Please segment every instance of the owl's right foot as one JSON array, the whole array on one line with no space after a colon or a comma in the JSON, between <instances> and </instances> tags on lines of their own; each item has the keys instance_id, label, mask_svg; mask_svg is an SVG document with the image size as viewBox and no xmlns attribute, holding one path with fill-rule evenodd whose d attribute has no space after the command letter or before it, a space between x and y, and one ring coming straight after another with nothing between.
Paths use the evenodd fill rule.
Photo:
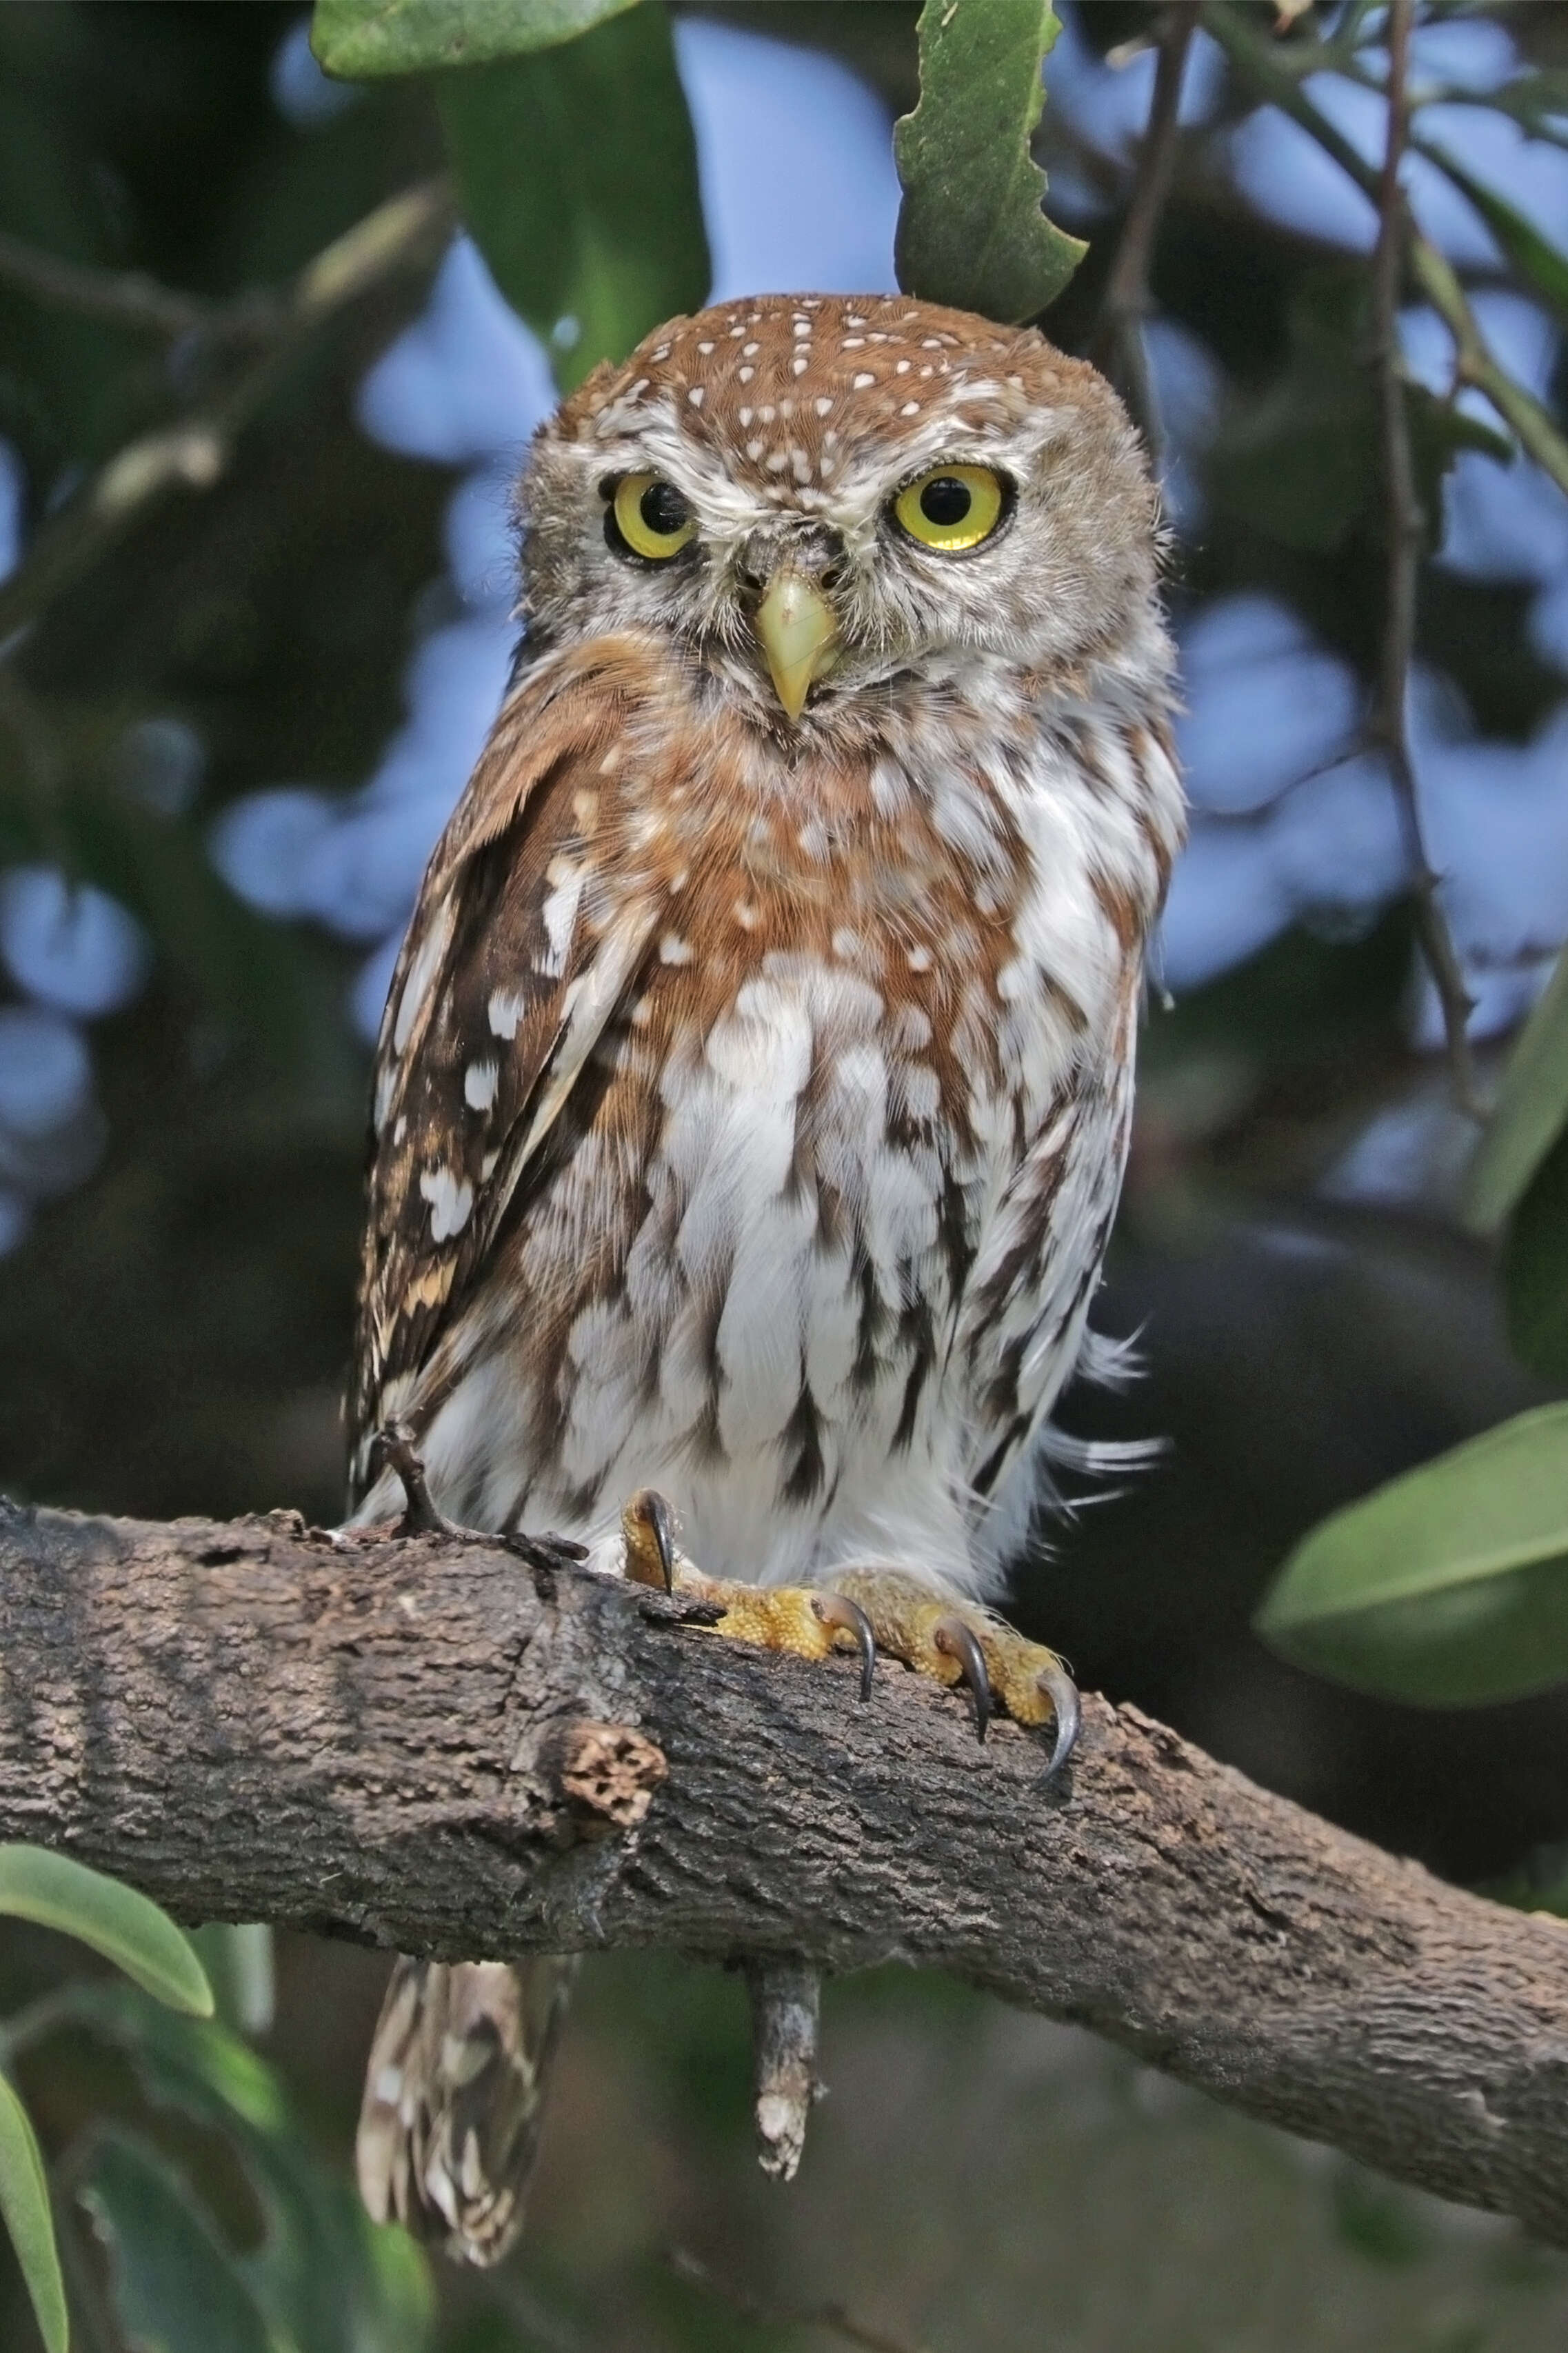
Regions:
<instances>
[{"instance_id":1,"label":"owl's right foot","mask_svg":"<svg viewBox=\"0 0 1568 2353\"><path fill-rule=\"evenodd\" d=\"M517 1532L483 1531L448 1520L437 1507L429 1491L426 1470L407 1425L395 1421L383 1425L372 1441L370 1461L373 1478L389 1467L403 1483L405 1508L395 1532L400 1537L437 1535L452 1543L481 1545L492 1550L499 1546L514 1553L533 1567L550 1569L577 1565L587 1557L586 1546L554 1533L534 1536Z\"/></svg>"},{"instance_id":2,"label":"owl's right foot","mask_svg":"<svg viewBox=\"0 0 1568 2353\"><path fill-rule=\"evenodd\" d=\"M860 1697L868 1698L877 1652L881 1651L948 1687L966 1686L980 1741L998 1710L1026 1727L1049 1726L1052 1737L1045 1778L1056 1776L1073 1752L1079 1726L1079 1691L1055 1651L1027 1640L989 1610L942 1599L909 1573L892 1569L843 1571L836 1590L806 1587L761 1587L704 1576L678 1553L674 1514L666 1498L646 1488L631 1498L622 1514L626 1574L636 1581L715 1605L721 1610L712 1631L815 1660L852 1645L860 1653Z\"/></svg>"}]
</instances>

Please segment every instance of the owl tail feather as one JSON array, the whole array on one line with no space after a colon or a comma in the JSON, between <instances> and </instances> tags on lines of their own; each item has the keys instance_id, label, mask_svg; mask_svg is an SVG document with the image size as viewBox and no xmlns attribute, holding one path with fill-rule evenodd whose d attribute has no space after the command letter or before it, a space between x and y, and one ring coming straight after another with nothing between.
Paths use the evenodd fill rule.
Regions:
<instances>
[{"instance_id":1,"label":"owl tail feather","mask_svg":"<svg viewBox=\"0 0 1568 2353\"><path fill-rule=\"evenodd\" d=\"M541 1955L518 1964L440 1964L398 1958L371 2046L356 2143L356 2165L362 2197L374 2221L396 2220L458 2261L483 2267L500 2261L518 2237L538 2147L548 2074L577 1970L576 1957Z\"/></svg>"}]
</instances>

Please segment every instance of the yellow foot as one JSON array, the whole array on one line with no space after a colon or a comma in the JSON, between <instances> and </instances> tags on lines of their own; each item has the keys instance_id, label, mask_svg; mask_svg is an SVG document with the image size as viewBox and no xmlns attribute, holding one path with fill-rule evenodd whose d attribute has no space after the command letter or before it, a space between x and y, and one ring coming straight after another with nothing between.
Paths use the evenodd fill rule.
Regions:
<instances>
[{"instance_id":1,"label":"yellow foot","mask_svg":"<svg viewBox=\"0 0 1568 2353\"><path fill-rule=\"evenodd\" d=\"M861 1658L861 1698L868 1697L878 1650L951 1687L963 1683L971 1693L977 1735L983 1741L996 1705L1026 1727L1051 1723L1055 1731L1046 1778L1057 1774L1072 1752L1079 1728L1079 1693L1060 1658L1047 1647L1027 1641L994 1614L975 1606L942 1601L916 1578L898 1570L842 1571L830 1589L788 1587L764 1588L703 1576L679 1554L674 1514L663 1496L646 1489L631 1498L623 1514L627 1575L639 1582L717 1604L724 1611L711 1630L816 1660L837 1649L857 1648Z\"/></svg>"}]
</instances>

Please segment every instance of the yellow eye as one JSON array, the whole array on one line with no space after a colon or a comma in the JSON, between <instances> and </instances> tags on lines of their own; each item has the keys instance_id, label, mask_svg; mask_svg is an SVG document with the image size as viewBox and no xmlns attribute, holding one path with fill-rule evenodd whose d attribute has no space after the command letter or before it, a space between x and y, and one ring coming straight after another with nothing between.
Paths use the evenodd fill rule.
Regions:
<instances>
[{"instance_id":1,"label":"yellow eye","mask_svg":"<svg viewBox=\"0 0 1568 2353\"><path fill-rule=\"evenodd\" d=\"M948 463L932 468L906 485L894 501L894 516L905 533L922 545L942 553L963 553L973 548L994 533L1004 513L1006 493L1002 478L986 467L959 463Z\"/></svg>"},{"instance_id":2,"label":"yellow eye","mask_svg":"<svg viewBox=\"0 0 1568 2353\"><path fill-rule=\"evenodd\" d=\"M672 483L649 470L624 476L616 489L613 500L614 522L626 546L640 557L657 562L675 555L695 536L696 523L684 496Z\"/></svg>"}]
</instances>

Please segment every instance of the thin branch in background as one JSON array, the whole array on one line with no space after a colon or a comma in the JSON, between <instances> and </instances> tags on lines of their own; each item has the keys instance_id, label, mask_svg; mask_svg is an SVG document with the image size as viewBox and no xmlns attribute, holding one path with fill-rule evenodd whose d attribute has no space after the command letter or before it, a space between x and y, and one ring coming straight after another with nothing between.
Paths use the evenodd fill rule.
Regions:
<instances>
[{"instance_id":1,"label":"thin branch in background","mask_svg":"<svg viewBox=\"0 0 1568 2353\"><path fill-rule=\"evenodd\" d=\"M1568 495L1568 442L1543 406L1500 366L1491 353L1456 272L1441 251L1415 229L1403 203L1400 209L1414 273L1423 291L1455 334L1458 348L1457 380L1479 389L1493 404L1527 452ZM1298 72L1224 0L1201 0L1201 22L1232 64L1260 95L1296 121L1381 210L1382 174L1363 160L1347 138L1321 111L1302 87ZM1441 155L1430 157L1441 169Z\"/></svg>"},{"instance_id":2,"label":"thin branch in background","mask_svg":"<svg viewBox=\"0 0 1568 2353\"><path fill-rule=\"evenodd\" d=\"M689 2251L677 2247L667 2253L666 2264L675 2277L724 2303L738 2316L756 2327L809 2328L830 2334L864 2353L923 2353L923 2348L865 2324L835 2302L800 2307L765 2304L729 2282L721 2279Z\"/></svg>"},{"instance_id":3,"label":"thin branch in background","mask_svg":"<svg viewBox=\"0 0 1568 2353\"><path fill-rule=\"evenodd\" d=\"M1414 641L1417 577L1426 533L1411 451L1397 313L1409 229L1400 173L1408 122L1406 72L1415 0L1390 0L1386 34L1388 55L1388 127L1379 192L1379 232L1373 269L1373 355L1380 417L1382 470L1387 549L1384 632L1372 732L1386 759L1406 840L1418 937L1440 1001L1455 1101L1470 1116L1481 1116L1467 1028L1473 1004L1440 901L1440 882L1427 853L1405 711Z\"/></svg>"},{"instance_id":4,"label":"thin branch in background","mask_svg":"<svg viewBox=\"0 0 1568 2353\"><path fill-rule=\"evenodd\" d=\"M1159 32L1156 75L1148 123L1140 150L1132 191L1121 239L1105 288L1089 353L1123 396L1144 438L1156 472L1163 455L1158 409L1149 372L1142 326L1150 306L1150 271L1154 238L1174 169L1181 90L1187 54L1198 17L1200 0L1174 0Z\"/></svg>"},{"instance_id":5,"label":"thin branch in background","mask_svg":"<svg viewBox=\"0 0 1568 2353\"><path fill-rule=\"evenodd\" d=\"M229 309L166 287L144 273L113 271L55 256L0 229L0 283L18 290L50 306L111 324L150 332L171 339L206 329L224 318Z\"/></svg>"},{"instance_id":6,"label":"thin branch in background","mask_svg":"<svg viewBox=\"0 0 1568 2353\"><path fill-rule=\"evenodd\" d=\"M1456 384L1479 389L1494 406L1525 450L1568 496L1568 443L1542 405L1502 368L1491 353L1458 277L1446 257L1423 236L1412 235L1411 258L1415 275L1422 290L1456 337Z\"/></svg>"},{"instance_id":7,"label":"thin branch in background","mask_svg":"<svg viewBox=\"0 0 1568 2353\"><path fill-rule=\"evenodd\" d=\"M208 489L225 473L235 442L300 355L353 304L405 271L428 267L445 241L454 218L450 191L445 180L436 178L387 200L315 258L274 303L262 353L213 402L142 437L119 451L37 535L22 565L0 587L0 656L14 647L18 633L105 555L128 530L174 488ZM205 332L225 332L240 318L253 325L269 315L253 291L206 321Z\"/></svg>"}]
</instances>

